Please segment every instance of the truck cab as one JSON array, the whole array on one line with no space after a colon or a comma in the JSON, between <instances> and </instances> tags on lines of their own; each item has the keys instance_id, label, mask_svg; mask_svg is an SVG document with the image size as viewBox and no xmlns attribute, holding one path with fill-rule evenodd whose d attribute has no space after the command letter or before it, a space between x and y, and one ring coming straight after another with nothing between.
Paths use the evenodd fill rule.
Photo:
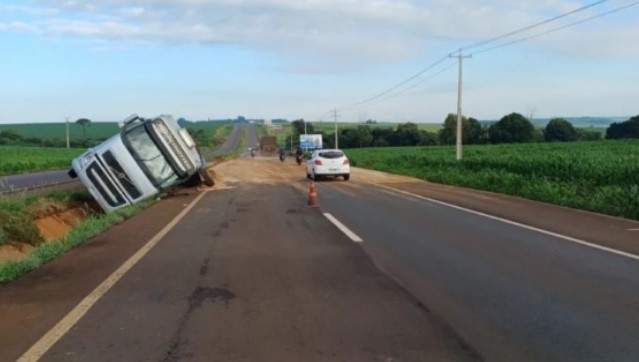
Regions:
<instances>
[{"instance_id":1,"label":"truck cab","mask_svg":"<svg viewBox=\"0 0 639 362\"><path fill-rule=\"evenodd\" d=\"M142 118L135 114L124 120L120 133L93 147L72 161L72 169L69 173L72 177L77 176L104 210L110 212L154 196L160 192L188 180L198 174L206 173L209 178L207 167L192 138L170 115L163 115L153 118Z\"/></svg>"}]
</instances>

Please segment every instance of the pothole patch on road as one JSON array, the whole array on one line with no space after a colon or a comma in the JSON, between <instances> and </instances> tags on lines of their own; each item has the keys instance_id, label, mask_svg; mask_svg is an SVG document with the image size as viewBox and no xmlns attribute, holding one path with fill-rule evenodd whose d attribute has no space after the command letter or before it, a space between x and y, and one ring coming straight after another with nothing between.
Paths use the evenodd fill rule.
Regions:
<instances>
[{"instance_id":1,"label":"pothole patch on road","mask_svg":"<svg viewBox=\"0 0 639 362\"><path fill-rule=\"evenodd\" d=\"M192 309L197 309L207 300L213 303L219 302L223 302L227 307L232 300L236 298L236 295L228 290L223 288L219 288L197 287L193 292L189 298L189 303Z\"/></svg>"}]
</instances>

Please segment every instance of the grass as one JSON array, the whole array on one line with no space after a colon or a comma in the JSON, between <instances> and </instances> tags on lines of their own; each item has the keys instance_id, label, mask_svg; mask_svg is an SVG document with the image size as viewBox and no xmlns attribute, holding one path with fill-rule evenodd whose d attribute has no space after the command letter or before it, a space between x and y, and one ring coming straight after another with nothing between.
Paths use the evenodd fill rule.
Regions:
<instances>
[{"instance_id":1,"label":"grass","mask_svg":"<svg viewBox=\"0 0 639 362\"><path fill-rule=\"evenodd\" d=\"M52 139L66 139L66 123L35 123L13 124L0 124L0 132L4 130L14 130L24 137L29 138ZM70 135L70 139L80 141L86 138L99 139L107 138L119 132L119 125L115 122L94 122L86 128L86 137L83 132L83 128L79 125L71 122L69 126Z\"/></svg>"},{"instance_id":2,"label":"grass","mask_svg":"<svg viewBox=\"0 0 639 362\"><path fill-rule=\"evenodd\" d=\"M32 251L25 258L0 264L0 283L6 283L62 255L72 248L105 231L114 225L138 213L150 205L153 201L146 201L128 207L109 214L94 214L76 226L63 238L53 242L43 243L39 235L40 241ZM33 222L33 215L29 215L28 210L30 206L47 199L70 202L85 200L90 197L86 191L56 192L43 197L30 197L20 200L9 201L4 199L0 206L0 215L7 210L20 210L19 214L11 213L16 216L20 225L28 225L37 231ZM12 229L6 230L7 224L3 222L0 229L0 236L6 231L6 236L5 240L9 239L25 242L22 236L16 235Z\"/></svg>"},{"instance_id":3,"label":"grass","mask_svg":"<svg viewBox=\"0 0 639 362\"><path fill-rule=\"evenodd\" d=\"M456 162L454 147L443 146L427 147L361 149L348 150L347 154L354 166L411 176L434 182L467 187L512 195L550 203L639 220L639 140L564 143L545 143L510 145L469 146L464 147L464 160Z\"/></svg>"},{"instance_id":4,"label":"grass","mask_svg":"<svg viewBox=\"0 0 639 362\"><path fill-rule=\"evenodd\" d=\"M55 169L70 168L72 159L84 152L84 149L49 148L39 147L1 146L0 147L0 175L14 174L35 171L51 170Z\"/></svg>"}]
</instances>

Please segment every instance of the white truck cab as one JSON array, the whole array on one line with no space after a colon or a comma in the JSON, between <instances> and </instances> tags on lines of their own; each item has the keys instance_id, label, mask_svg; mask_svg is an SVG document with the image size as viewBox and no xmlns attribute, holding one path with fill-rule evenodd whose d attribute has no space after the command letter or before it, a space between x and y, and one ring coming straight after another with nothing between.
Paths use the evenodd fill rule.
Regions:
<instances>
[{"instance_id":1,"label":"white truck cab","mask_svg":"<svg viewBox=\"0 0 639 362\"><path fill-rule=\"evenodd\" d=\"M70 177L79 177L95 199L107 213L154 196L160 192L185 181L199 174L210 187L214 183L208 172L206 162L200 154L191 136L169 114L147 119L135 114L124 120L120 133L93 147L72 161L72 168L69 172Z\"/></svg>"}]
</instances>

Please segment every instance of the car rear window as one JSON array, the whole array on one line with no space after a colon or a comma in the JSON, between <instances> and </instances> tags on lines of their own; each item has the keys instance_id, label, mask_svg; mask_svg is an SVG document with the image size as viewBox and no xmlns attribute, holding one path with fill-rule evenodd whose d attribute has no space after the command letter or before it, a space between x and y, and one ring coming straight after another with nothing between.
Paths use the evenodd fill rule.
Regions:
<instances>
[{"instance_id":1,"label":"car rear window","mask_svg":"<svg viewBox=\"0 0 639 362\"><path fill-rule=\"evenodd\" d=\"M320 151L319 156L323 158L332 159L339 158L344 156L343 152L337 151L324 151L326 152L321 152Z\"/></svg>"}]
</instances>

